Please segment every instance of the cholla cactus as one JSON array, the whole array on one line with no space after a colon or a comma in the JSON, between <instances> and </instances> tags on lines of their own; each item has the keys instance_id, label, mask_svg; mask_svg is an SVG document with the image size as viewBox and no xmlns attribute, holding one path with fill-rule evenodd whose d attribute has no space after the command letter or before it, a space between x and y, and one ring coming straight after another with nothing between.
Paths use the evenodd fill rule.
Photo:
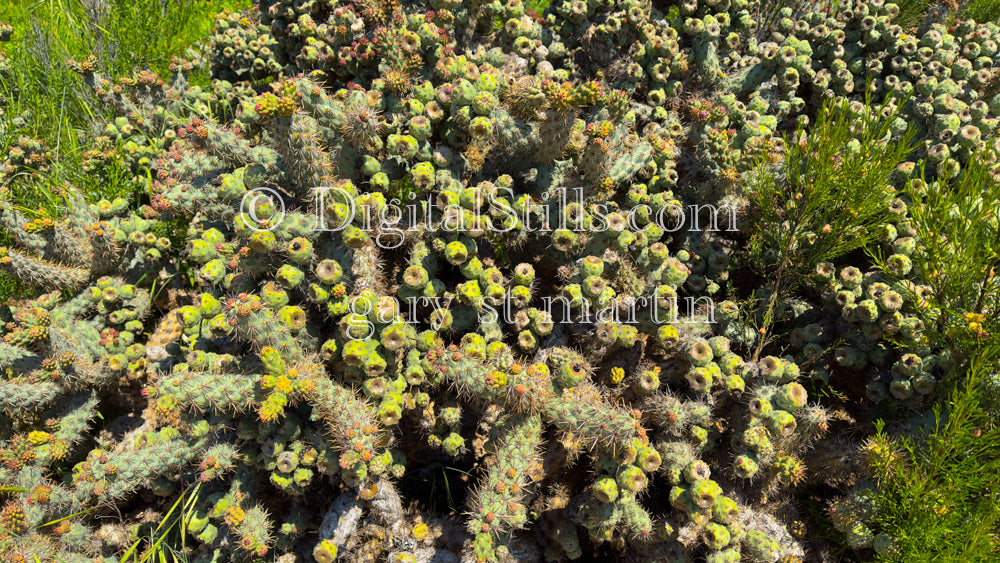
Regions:
<instances>
[{"instance_id":1,"label":"cholla cactus","mask_svg":"<svg viewBox=\"0 0 1000 563\"><path fill-rule=\"evenodd\" d=\"M14 204L8 186L58 156L36 140L17 141L0 167L0 223L12 241L0 249L0 267L40 290L34 298L4 304L0 361L0 481L16 485L0 510L0 552L6 559L111 557L122 543L81 510L151 492L171 500L196 479L202 487L186 527L196 560L283 560L309 553L316 561L502 559L572 560L593 552L624 559L790 561L804 554L788 513L768 514L773 500L803 483L812 446L836 419L814 392L846 375L867 385L866 398L921 405L950 363L924 327L929 282L912 265L922 243L908 214L915 193L942 188L978 155L995 166L997 26L964 21L951 28L931 23L916 36L891 22L899 8L880 0L848 1L836 12L782 9L767 30L754 19L759 6L745 0L685 1L668 13L639 1L556 0L542 15L510 2L361 2L262 0L247 14L221 14L208 51L213 80L206 89L188 85L182 64L168 81L147 71L115 82L97 74L93 60L70 63L116 114L97 134L86 165L97 174L116 156L144 187L136 197L90 202L67 185L64 217L35 216ZM835 102L851 123L875 110L882 103L890 143L913 126L921 143L885 182L884 269L824 261L798 295L778 298L772 311L740 309L749 283L738 259L749 207L743 184L766 165L786 181L783 132L799 147L825 101ZM412 485L443 464L469 472L462 522L442 518ZM831 514L852 547L888 549L893 539L873 534L856 504L839 502ZM768 342L757 328L766 319L787 328L787 340ZM124 418L104 428L98 417L124 412L142 421L123 431ZM73 514L59 527L38 526Z\"/></svg>"}]
</instances>

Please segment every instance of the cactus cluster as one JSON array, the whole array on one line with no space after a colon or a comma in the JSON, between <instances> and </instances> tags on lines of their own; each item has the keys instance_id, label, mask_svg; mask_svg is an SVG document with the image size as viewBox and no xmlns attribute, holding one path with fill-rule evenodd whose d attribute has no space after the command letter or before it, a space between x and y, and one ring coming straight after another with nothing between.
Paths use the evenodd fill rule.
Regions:
<instances>
[{"instance_id":1,"label":"cactus cluster","mask_svg":"<svg viewBox=\"0 0 1000 563\"><path fill-rule=\"evenodd\" d=\"M1000 27L968 21L904 29L892 22L899 8L882 0L845 0L837 11L781 9L772 28L759 29L759 0L686 0L661 6L635 0L556 0L541 14L520 1L260 0L245 14L221 14L203 60L176 64L169 78L145 70L117 81L104 78L95 59L68 62L117 116L101 126L86 156L89 171L124 165L142 188L135 198L93 201L65 185L66 215L27 219L11 189L56 156L43 143L25 137L0 162L0 222L12 243L0 248L0 266L39 291L0 307L0 483L13 485L0 512L0 554L5 561L109 561L145 529L143 520L102 526L86 509L161 497L168 507L191 483L201 483L184 528L193 561L565 561L596 553L613 559L769 563L809 558L795 507L769 508L807 481L811 449L849 416L810 392L861 378L861 409L884 400L923 406L951 361L924 332L928 285L908 258L922 245L908 215L912 194L943 189L976 158L996 167ZM788 338L759 349L764 311L741 307L753 289L766 297L771 279L748 291L739 261L752 210L744 190L760 166L781 166L789 139L801 143L818 114L836 105L853 120L882 111L893 142L909 131L920 141L886 184L882 246L889 267L822 262L800 293L779 298L775 315ZM870 507L857 494L829 508L851 548L890 549L893 539L868 527ZM425 498L405 498L432 467L464 467L461 516L449 515ZM187 70L210 64L210 86L189 85Z\"/></svg>"}]
</instances>

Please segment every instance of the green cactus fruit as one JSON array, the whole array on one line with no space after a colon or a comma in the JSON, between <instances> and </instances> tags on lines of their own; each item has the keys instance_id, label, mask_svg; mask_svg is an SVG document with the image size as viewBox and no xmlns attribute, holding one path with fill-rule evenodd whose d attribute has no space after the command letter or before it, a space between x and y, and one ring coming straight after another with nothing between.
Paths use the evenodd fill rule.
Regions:
<instances>
[{"instance_id":1,"label":"green cactus fruit","mask_svg":"<svg viewBox=\"0 0 1000 563\"><path fill-rule=\"evenodd\" d=\"M756 529L752 529L747 531L743 544L748 554L762 562L771 563L778 561L780 554L780 547L778 543L764 532Z\"/></svg>"},{"instance_id":2,"label":"green cactus fruit","mask_svg":"<svg viewBox=\"0 0 1000 563\"><path fill-rule=\"evenodd\" d=\"M695 367L688 372L685 376L692 390L704 393L710 393L715 377L713 370L707 367Z\"/></svg>"},{"instance_id":3,"label":"green cactus fruit","mask_svg":"<svg viewBox=\"0 0 1000 563\"><path fill-rule=\"evenodd\" d=\"M535 278L535 272L532 266L526 263L522 263L515 266L514 271L513 283L520 286L530 286Z\"/></svg>"},{"instance_id":4,"label":"green cactus fruit","mask_svg":"<svg viewBox=\"0 0 1000 563\"><path fill-rule=\"evenodd\" d=\"M640 468L630 464L629 466L623 467L616 478L618 484L622 489L636 493L644 490L649 483L649 480Z\"/></svg>"},{"instance_id":5,"label":"green cactus fruit","mask_svg":"<svg viewBox=\"0 0 1000 563\"><path fill-rule=\"evenodd\" d=\"M568 348L551 348L548 353L546 361L558 385L562 388L572 388L584 381L590 376L591 368L589 364L582 355Z\"/></svg>"},{"instance_id":6,"label":"green cactus fruit","mask_svg":"<svg viewBox=\"0 0 1000 563\"><path fill-rule=\"evenodd\" d=\"M738 477L747 479L755 477L759 470L759 465L754 459L746 455L738 455L733 463L733 468L734 472Z\"/></svg>"},{"instance_id":7,"label":"green cactus fruit","mask_svg":"<svg viewBox=\"0 0 1000 563\"><path fill-rule=\"evenodd\" d=\"M713 360L714 356L712 347L708 341L702 340L697 340L688 347L687 354L688 358L692 365L697 368L702 368L708 365Z\"/></svg>"},{"instance_id":8,"label":"green cactus fruit","mask_svg":"<svg viewBox=\"0 0 1000 563\"><path fill-rule=\"evenodd\" d=\"M721 524L730 524L736 521L739 517L740 512L737 503L729 497L721 496L716 502L712 509L713 520Z\"/></svg>"},{"instance_id":9,"label":"green cactus fruit","mask_svg":"<svg viewBox=\"0 0 1000 563\"><path fill-rule=\"evenodd\" d=\"M710 479L711 471L707 464L700 460L693 460L685 468L683 474L686 481L693 484L699 481Z\"/></svg>"},{"instance_id":10,"label":"green cactus fruit","mask_svg":"<svg viewBox=\"0 0 1000 563\"><path fill-rule=\"evenodd\" d=\"M808 395L804 387L797 383L793 382L780 387L773 397L773 399L777 407L788 412L795 412L805 406L808 399Z\"/></svg>"},{"instance_id":11,"label":"green cactus fruit","mask_svg":"<svg viewBox=\"0 0 1000 563\"><path fill-rule=\"evenodd\" d=\"M313 249L312 244L308 239L301 237L294 237L288 244L287 249L290 259L295 263L301 265L307 264L313 259Z\"/></svg>"},{"instance_id":12,"label":"green cactus fruit","mask_svg":"<svg viewBox=\"0 0 1000 563\"><path fill-rule=\"evenodd\" d=\"M795 432L797 425L795 418L791 413L783 410L775 410L768 416L768 426L775 435L786 437L791 435Z\"/></svg>"},{"instance_id":13,"label":"green cactus fruit","mask_svg":"<svg viewBox=\"0 0 1000 563\"><path fill-rule=\"evenodd\" d=\"M639 449L636 455L635 464L647 473L653 473L662 465L662 459L660 453L654 448L648 446L644 446Z\"/></svg>"},{"instance_id":14,"label":"green cactus fruit","mask_svg":"<svg viewBox=\"0 0 1000 563\"><path fill-rule=\"evenodd\" d=\"M343 270L340 264L334 260L322 260L316 265L315 270L316 275L320 282L329 285L335 285L341 281L343 274Z\"/></svg>"},{"instance_id":15,"label":"green cactus fruit","mask_svg":"<svg viewBox=\"0 0 1000 563\"><path fill-rule=\"evenodd\" d=\"M303 281L305 274L299 269L293 266L286 264L277 269L276 277L285 287L292 288L296 287Z\"/></svg>"},{"instance_id":16,"label":"green cactus fruit","mask_svg":"<svg viewBox=\"0 0 1000 563\"><path fill-rule=\"evenodd\" d=\"M705 479L697 481L691 485L690 494L691 499L694 504L704 509L712 507L722 492L721 487L716 482L709 479Z\"/></svg>"},{"instance_id":17,"label":"green cactus fruit","mask_svg":"<svg viewBox=\"0 0 1000 563\"><path fill-rule=\"evenodd\" d=\"M337 556L338 548L331 539L324 539L317 544L314 548L312 554L315 559L318 563L333 563Z\"/></svg>"},{"instance_id":18,"label":"green cactus fruit","mask_svg":"<svg viewBox=\"0 0 1000 563\"><path fill-rule=\"evenodd\" d=\"M783 360L774 356L767 356L760 361L760 375L768 382L777 382L781 380L784 375L785 363Z\"/></svg>"},{"instance_id":19,"label":"green cactus fruit","mask_svg":"<svg viewBox=\"0 0 1000 563\"><path fill-rule=\"evenodd\" d=\"M723 549L729 545L731 540L731 536L729 530L723 525L718 524L714 522L710 522L705 527L703 534L703 538L705 543L710 549L717 550Z\"/></svg>"},{"instance_id":20,"label":"green cactus fruit","mask_svg":"<svg viewBox=\"0 0 1000 563\"><path fill-rule=\"evenodd\" d=\"M594 482L592 489L594 495L597 500L603 503L610 503L615 501L619 495L618 485L615 479L611 477L603 477Z\"/></svg>"},{"instance_id":21,"label":"green cactus fruit","mask_svg":"<svg viewBox=\"0 0 1000 563\"><path fill-rule=\"evenodd\" d=\"M596 256L588 256L580 260L580 269L582 278L595 277L600 277L604 270L604 263L602 259Z\"/></svg>"}]
</instances>

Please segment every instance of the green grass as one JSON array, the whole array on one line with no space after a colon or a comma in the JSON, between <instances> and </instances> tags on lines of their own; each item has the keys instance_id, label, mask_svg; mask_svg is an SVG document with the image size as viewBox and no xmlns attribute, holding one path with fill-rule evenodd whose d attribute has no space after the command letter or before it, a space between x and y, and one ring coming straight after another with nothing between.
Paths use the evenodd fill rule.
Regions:
<instances>
[{"instance_id":1,"label":"green grass","mask_svg":"<svg viewBox=\"0 0 1000 563\"><path fill-rule=\"evenodd\" d=\"M919 26L924 17L929 11L938 7L945 7L949 3L936 0L899 0L895 2L901 10L894 23L906 28ZM980 22L995 21L1000 17L1000 4L993 0L960 0L956 3L959 7L958 17L962 19L973 19ZM949 21L955 17L945 9L944 14Z\"/></svg>"},{"instance_id":2,"label":"green grass","mask_svg":"<svg viewBox=\"0 0 1000 563\"><path fill-rule=\"evenodd\" d=\"M69 181L94 198L118 195L131 189L128 178L113 171L98 178L81 170L81 153L88 148L86 140L100 131L107 110L96 101L80 77L65 66L66 59L83 60L93 54L103 75L115 78L127 75L135 68L148 68L161 73L167 72L171 58L184 56L189 48L208 38L217 13L225 9L238 10L248 6L250 0L109 0L103 4L81 0L14 0L0 7L0 21L8 21L15 30L11 41L3 46L12 69L0 83L0 93L5 99L2 118L13 125L0 129L0 149L5 150L21 136L44 139L58 157L49 172L37 180L12 187L18 203L28 206L57 207L58 199L51 196L51 186ZM104 5L101 11L89 5Z\"/></svg>"},{"instance_id":3,"label":"green grass","mask_svg":"<svg viewBox=\"0 0 1000 563\"><path fill-rule=\"evenodd\" d=\"M809 10L822 9L836 13L842 3L842 0L762 0L757 17L760 24L758 38L764 38L779 18L778 12L783 8L790 8L793 12L793 19L799 17ZM898 0L894 2L899 8L899 15L891 22L907 29L919 26L927 13L938 6L944 6L948 4L939 0ZM957 4L959 8L958 17L964 19L973 19L979 22L997 21L1000 17L1000 3L995 0L958 0Z\"/></svg>"},{"instance_id":4,"label":"green grass","mask_svg":"<svg viewBox=\"0 0 1000 563\"><path fill-rule=\"evenodd\" d=\"M185 490L161 519L156 528L150 531L147 537L136 540L120 558L119 563L185 563L188 559L189 546L187 539L189 532L188 528L196 516L195 509L200 498L201 484L199 481Z\"/></svg>"},{"instance_id":5,"label":"green grass","mask_svg":"<svg viewBox=\"0 0 1000 563\"><path fill-rule=\"evenodd\" d=\"M0 19L8 22L15 27L14 43L27 40L40 62L54 56L58 65L65 56L83 58L94 53L105 67L120 76L133 68L147 66L158 71L166 70L172 56L181 56L193 45L207 38L214 22L213 16L224 10L239 10L250 6L250 0L110 0L100 3L77 0L12 0L0 9ZM103 9L91 8L102 3Z\"/></svg>"},{"instance_id":6,"label":"green grass","mask_svg":"<svg viewBox=\"0 0 1000 563\"><path fill-rule=\"evenodd\" d=\"M88 141L99 133L108 114L79 76L66 67L66 59L84 60L91 55L97 57L99 71L111 78L126 76L138 67L166 73L172 57L180 57L209 37L216 13L226 10L240 10L249 6L251 0L108 0L104 2L89 2L85 0L11 0L0 4L0 22L5 21L15 27L11 41L0 45L11 67L9 72L0 76L0 155L22 136L44 140L52 152L57 155L46 172L29 177L21 176L7 181L14 203L29 209L42 208L55 216L61 212L62 202L53 189L67 182L77 187L91 200L130 194L137 188L135 180L124 169L113 164L96 172L83 169L83 154L90 146ZM24 288L8 275L0 275L0 300L22 292ZM207 81L207 75L192 77L192 81ZM0 246L9 239L0 232ZM89 6L102 5L101 11Z\"/></svg>"},{"instance_id":7,"label":"green grass","mask_svg":"<svg viewBox=\"0 0 1000 563\"><path fill-rule=\"evenodd\" d=\"M1000 431L991 415L982 407L980 381L997 368L996 362L1000 349L996 343L979 351L972 365L944 402L934 409L934 428L928 433L889 433L881 423L869 446L878 483L877 504L879 508L876 520L880 528L895 538L897 552L879 559L888 562L953 561L975 562L997 561L1000 557L1000 544L997 533L1000 528L1000 482L996 477L1000 472Z\"/></svg>"},{"instance_id":8,"label":"green grass","mask_svg":"<svg viewBox=\"0 0 1000 563\"><path fill-rule=\"evenodd\" d=\"M1000 20L1000 4L994 0L981 0L970 3L963 13L964 17L973 19L980 22L995 21Z\"/></svg>"}]
</instances>

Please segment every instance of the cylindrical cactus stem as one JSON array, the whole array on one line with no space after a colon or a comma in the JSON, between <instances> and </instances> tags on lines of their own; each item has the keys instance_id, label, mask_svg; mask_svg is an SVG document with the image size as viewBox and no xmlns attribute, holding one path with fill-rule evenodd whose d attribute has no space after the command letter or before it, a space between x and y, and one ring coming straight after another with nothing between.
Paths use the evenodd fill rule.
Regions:
<instances>
[{"instance_id":1,"label":"cylindrical cactus stem","mask_svg":"<svg viewBox=\"0 0 1000 563\"><path fill-rule=\"evenodd\" d=\"M379 293L383 286L381 278L381 264L379 250L374 240L369 239L361 244L360 248L355 249L352 258L352 272L354 279L354 287L357 292L369 290Z\"/></svg>"},{"instance_id":2,"label":"cylindrical cactus stem","mask_svg":"<svg viewBox=\"0 0 1000 563\"><path fill-rule=\"evenodd\" d=\"M97 416L98 397L93 393L80 393L69 400L67 404L60 407L64 413L59 419L58 429L52 433L53 439L64 442L73 443L80 441L89 427L90 421Z\"/></svg>"},{"instance_id":3,"label":"cylindrical cactus stem","mask_svg":"<svg viewBox=\"0 0 1000 563\"><path fill-rule=\"evenodd\" d=\"M437 349L427 352L423 363L424 371L431 377L443 376L444 379L453 385L459 394L488 403L497 400L504 395L508 383L509 375L507 371L494 369L491 365L473 357L455 345L445 349Z\"/></svg>"},{"instance_id":4,"label":"cylindrical cactus stem","mask_svg":"<svg viewBox=\"0 0 1000 563\"><path fill-rule=\"evenodd\" d=\"M164 415L172 411L177 407L193 409L199 411L244 411L255 402L255 386L257 378L239 373L225 373L218 369L198 369L184 362L175 366L171 373L161 378L152 386L146 389L146 395L151 398L156 409Z\"/></svg>"},{"instance_id":5,"label":"cylindrical cactus stem","mask_svg":"<svg viewBox=\"0 0 1000 563\"><path fill-rule=\"evenodd\" d=\"M525 502L529 486L541 476L541 463L538 453L541 442L541 418L537 415L517 415L509 429L496 446L485 477L472 502L472 518L467 527L474 534L504 535L515 529L523 528L527 522L528 510Z\"/></svg>"},{"instance_id":6,"label":"cylindrical cactus stem","mask_svg":"<svg viewBox=\"0 0 1000 563\"><path fill-rule=\"evenodd\" d=\"M86 265L90 265L94 257L94 250L90 240L78 227L65 223L56 227L53 233L54 248L59 257L72 263Z\"/></svg>"},{"instance_id":7,"label":"cylindrical cactus stem","mask_svg":"<svg viewBox=\"0 0 1000 563\"><path fill-rule=\"evenodd\" d=\"M626 536L632 538L639 540L647 540L652 538L654 525L649 512L638 503L634 493L625 493L620 497L618 502L622 515L621 525Z\"/></svg>"},{"instance_id":8,"label":"cylindrical cactus stem","mask_svg":"<svg viewBox=\"0 0 1000 563\"><path fill-rule=\"evenodd\" d=\"M235 319L237 323L237 333L258 347L268 346L285 351L287 355L294 356L299 350L309 347L303 344L311 340L311 336L304 330L307 320L306 312L300 307L292 305L285 305L273 308L265 307L258 308L254 303L258 303L257 296L252 296L248 303L236 305L233 310L229 312L230 322ZM249 312L243 305L249 305ZM258 309L255 313L252 309Z\"/></svg>"},{"instance_id":9,"label":"cylindrical cactus stem","mask_svg":"<svg viewBox=\"0 0 1000 563\"><path fill-rule=\"evenodd\" d=\"M14 373L24 374L40 365L41 359L23 346L10 344L0 341L0 367L5 368L13 368Z\"/></svg>"},{"instance_id":10,"label":"cylindrical cactus stem","mask_svg":"<svg viewBox=\"0 0 1000 563\"><path fill-rule=\"evenodd\" d=\"M598 448L618 455L627 450L635 449L637 445L648 445L647 435L636 414L611 405L603 400L587 386L580 386L571 390L564 391L562 395L549 397L541 403L541 412L546 420L562 430L574 433L590 445L591 449Z\"/></svg>"},{"instance_id":11,"label":"cylindrical cactus stem","mask_svg":"<svg viewBox=\"0 0 1000 563\"><path fill-rule=\"evenodd\" d=\"M192 425L188 435L183 435L174 427L167 427L155 432L141 432L131 436L120 444L114 451L91 450L86 461L78 464L74 469L75 496L83 503L94 497L104 500L123 497L156 477L168 474L186 465L208 446L210 426L207 421L201 420Z\"/></svg>"},{"instance_id":12,"label":"cylindrical cactus stem","mask_svg":"<svg viewBox=\"0 0 1000 563\"><path fill-rule=\"evenodd\" d=\"M368 477L368 464L383 446L385 438L378 421L378 414L371 406L360 399L350 390L339 385L330 380L321 368L312 372L299 374L308 383L302 395L313 405L315 415L325 421L331 430L332 438L340 450L340 464L346 482L352 486L364 485Z\"/></svg>"},{"instance_id":13,"label":"cylindrical cactus stem","mask_svg":"<svg viewBox=\"0 0 1000 563\"><path fill-rule=\"evenodd\" d=\"M63 386L58 383L47 381L32 383L20 380L0 380L0 412L8 413L29 412L48 406L64 392Z\"/></svg>"},{"instance_id":14,"label":"cylindrical cactus stem","mask_svg":"<svg viewBox=\"0 0 1000 563\"><path fill-rule=\"evenodd\" d=\"M271 523L267 513L262 507L253 507L244 511L241 521L231 528L239 539L237 545L241 551L259 557L265 556L270 549L273 539L270 529Z\"/></svg>"},{"instance_id":15,"label":"cylindrical cactus stem","mask_svg":"<svg viewBox=\"0 0 1000 563\"><path fill-rule=\"evenodd\" d=\"M74 289L83 286L91 277L90 270L62 264L58 264L11 249L4 247L0 247L0 265L5 267L17 277L27 283L47 288Z\"/></svg>"},{"instance_id":16,"label":"cylindrical cactus stem","mask_svg":"<svg viewBox=\"0 0 1000 563\"><path fill-rule=\"evenodd\" d=\"M272 162L276 160L278 156L272 148L262 145L253 145L246 139L227 128L219 126L211 121L202 121L207 133L201 141L205 147L218 157L235 166L246 162L261 164Z\"/></svg>"},{"instance_id":17,"label":"cylindrical cactus stem","mask_svg":"<svg viewBox=\"0 0 1000 563\"><path fill-rule=\"evenodd\" d=\"M276 139L275 147L280 155L285 168L296 188L296 194L302 196L314 188L328 186L331 178L330 155L321 147L315 118L298 113L288 117L281 117L269 122L269 127Z\"/></svg>"},{"instance_id":18,"label":"cylindrical cactus stem","mask_svg":"<svg viewBox=\"0 0 1000 563\"><path fill-rule=\"evenodd\" d=\"M550 111L539 127L539 132L541 141L538 145L539 150L537 156L540 162L550 163L554 160L563 158L563 151L570 139L575 119L575 111Z\"/></svg>"},{"instance_id":19,"label":"cylindrical cactus stem","mask_svg":"<svg viewBox=\"0 0 1000 563\"><path fill-rule=\"evenodd\" d=\"M31 222L24 215L17 211L14 205L5 201L0 201L0 227L2 227L5 233L9 233L17 244L21 247L31 249L38 252L42 252L46 249L47 243L46 237L36 232L30 232L23 227Z\"/></svg>"}]
</instances>

